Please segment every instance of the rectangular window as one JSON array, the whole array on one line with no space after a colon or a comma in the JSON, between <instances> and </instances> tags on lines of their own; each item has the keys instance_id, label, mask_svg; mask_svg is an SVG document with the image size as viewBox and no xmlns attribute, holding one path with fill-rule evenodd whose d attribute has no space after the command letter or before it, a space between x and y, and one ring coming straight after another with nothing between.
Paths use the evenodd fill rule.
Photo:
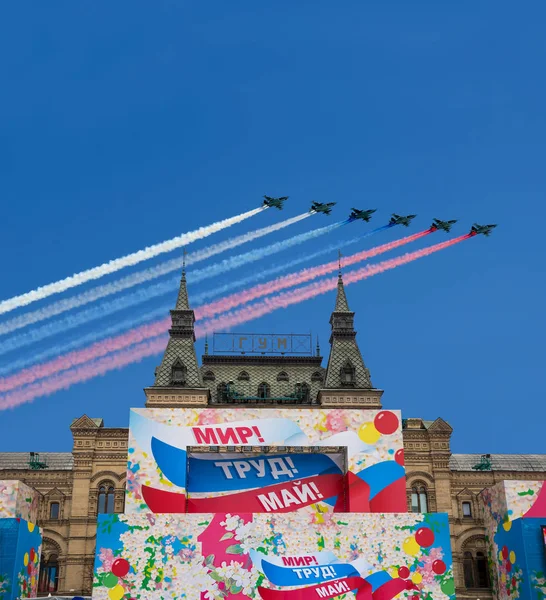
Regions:
<instances>
[{"instance_id":1,"label":"rectangular window","mask_svg":"<svg viewBox=\"0 0 546 600\"><path fill-rule=\"evenodd\" d=\"M469 502L463 502L462 505L463 517L467 518L471 518L472 516L471 503Z\"/></svg>"},{"instance_id":2,"label":"rectangular window","mask_svg":"<svg viewBox=\"0 0 546 600\"><path fill-rule=\"evenodd\" d=\"M55 502L54 502L50 504L50 516L49 514L50 519L57 520L59 517L59 503Z\"/></svg>"}]
</instances>

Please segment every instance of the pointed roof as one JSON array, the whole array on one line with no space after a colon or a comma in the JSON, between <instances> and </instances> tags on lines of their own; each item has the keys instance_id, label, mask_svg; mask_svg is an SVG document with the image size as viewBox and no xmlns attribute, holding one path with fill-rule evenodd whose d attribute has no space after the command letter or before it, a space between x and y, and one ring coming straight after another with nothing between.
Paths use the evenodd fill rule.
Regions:
<instances>
[{"instance_id":1,"label":"pointed roof","mask_svg":"<svg viewBox=\"0 0 546 600\"><path fill-rule=\"evenodd\" d=\"M335 307L334 312L351 312L348 303L344 287L342 276L340 271L338 278L337 293Z\"/></svg>"},{"instance_id":2,"label":"pointed roof","mask_svg":"<svg viewBox=\"0 0 546 600\"><path fill-rule=\"evenodd\" d=\"M177 299L175 307L175 310L190 310L188 294L187 289L187 282L186 280L185 267L182 272L181 281L180 285Z\"/></svg>"}]
</instances>

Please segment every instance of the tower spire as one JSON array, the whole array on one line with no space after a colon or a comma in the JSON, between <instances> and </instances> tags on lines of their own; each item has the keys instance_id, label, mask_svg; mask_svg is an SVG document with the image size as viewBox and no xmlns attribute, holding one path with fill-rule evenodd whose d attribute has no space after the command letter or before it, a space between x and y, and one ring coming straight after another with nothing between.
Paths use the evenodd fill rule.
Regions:
<instances>
[{"instance_id":1,"label":"tower spire","mask_svg":"<svg viewBox=\"0 0 546 600\"><path fill-rule=\"evenodd\" d=\"M350 310L344 287L341 264L341 251L338 255L339 271L335 307L330 319L331 329L330 343L331 347L328 362L325 384L325 388L336 389L348 387L349 388L369 389L372 387L369 372L364 363L356 339L356 332L354 328L354 317L355 313Z\"/></svg>"},{"instance_id":2,"label":"tower spire","mask_svg":"<svg viewBox=\"0 0 546 600\"><path fill-rule=\"evenodd\" d=\"M180 286L174 310L170 310L172 325L169 331L169 340L161 364L156 371L154 387L202 388L203 384L201 374L199 369L194 345L195 339L195 313L190 307L187 288L186 273L186 250L184 249Z\"/></svg>"}]
</instances>

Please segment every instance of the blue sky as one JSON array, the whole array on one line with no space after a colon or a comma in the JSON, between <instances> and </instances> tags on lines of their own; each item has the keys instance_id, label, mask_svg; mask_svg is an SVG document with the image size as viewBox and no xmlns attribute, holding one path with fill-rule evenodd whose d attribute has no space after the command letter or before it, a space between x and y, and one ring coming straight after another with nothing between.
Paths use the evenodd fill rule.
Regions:
<instances>
[{"instance_id":1,"label":"blue sky","mask_svg":"<svg viewBox=\"0 0 546 600\"><path fill-rule=\"evenodd\" d=\"M0 228L1 298L6 298L258 205L263 194L291 196L283 213L268 211L207 241L211 243L304 211L312 200L337 201L334 216L344 217L352 206L378 209L372 224L383 225L391 212L419 214L412 232L428 226L432 217L461 219L454 231L462 234L474 221L500 224L490 239L476 238L430 257L348 287L349 302L356 315L359 343L375 386L384 390L384 406L402 409L404 417L445 418L455 429L451 444L454 452L535 453L544 452L544 356L546 287L543 234L546 148L544 2L532 1L517 9L510 2L356 2L212 2L14 4L2 6L0 22L0 194L2 209ZM1 451L66 451L71 448L70 421L84 413L105 419L106 426L127 426L130 406L144 406L143 387L151 385L159 356L1 414ZM238 327L239 331L312 333L319 336L325 356L334 296L330 294ZM350 235L347 228L270 260L273 264ZM329 222L320 214L266 240L272 242ZM192 288L190 294L253 272L255 265ZM350 248L355 251L398 236L393 230ZM45 345L0 358L4 361L41 349ZM440 232L422 244L442 240ZM351 232L369 226L355 222Z\"/></svg>"}]
</instances>

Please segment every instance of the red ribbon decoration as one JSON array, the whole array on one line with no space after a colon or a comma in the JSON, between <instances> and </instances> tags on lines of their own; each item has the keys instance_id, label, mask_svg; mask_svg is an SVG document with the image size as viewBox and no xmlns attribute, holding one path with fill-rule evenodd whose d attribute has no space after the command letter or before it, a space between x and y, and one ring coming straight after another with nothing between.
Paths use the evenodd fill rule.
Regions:
<instances>
[{"instance_id":1,"label":"red ribbon decoration","mask_svg":"<svg viewBox=\"0 0 546 600\"><path fill-rule=\"evenodd\" d=\"M307 587L296 590L274 590L261 587L257 588L263 600L310 600L334 598L342 594L352 590L357 590L356 600L372 600L372 588L370 584L361 577L356 576L352 576Z\"/></svg>"},{"instance_id":2,"label":"red ribbon decoration","mask_svg":"<svg viewBox=\"0 0 546 600\"><path fill-rule=\"evenodd\" d=\"M186 512L186 496L183 494L175 493L161 490L142 485L141 488L142 496L148 507L152 512L157 514L162 513L167 513L178 514Z\"/></svg>"},{"instance_id":3,"label":"red ribbon decoration","mask_svg":"<svg viewBox=\"0 0 546 600\"><path fill-rule=\"evenodd\" d=\"M260 587L258 589L260 596L263 600L312 600L333 598L349 590L357 590L356 600L390 600L406 589L406 581L400 578L392 579L381 586L372 593L372 586L362 577L354 576L349 577L294 590L276 590ZM328 592L328 586L340 583L346 588L339 591L339 586L333 587L333 592ZM318 590L321 590L320 596Z\"/></svg>"},{"instance_id":4,"label":"red ribbon decoration","mask_svg":"<svg viewBox=\"0 0 546 600\"><path fill-rule=\"evenodd\" d=\"M282 513L291 512L329 498L343 494L343 474L328 474L299 479L300 486L291 481L285 482L262 488L215 497L203 498L187 498L187 513L214 513L218 512L227 513L239 512L252 513ZM258 498L261 494L269 498L269 494L275 493L278 499L282 501L282 490L289 491L293 497L299 498L293 490L311 482L318 488L322 497L318 498L314 493L312 499L308 496L305 501L290 504L281 508L267 509ZM147 504L151 507L145 497Z\"/></svg>"}]
</instances>

